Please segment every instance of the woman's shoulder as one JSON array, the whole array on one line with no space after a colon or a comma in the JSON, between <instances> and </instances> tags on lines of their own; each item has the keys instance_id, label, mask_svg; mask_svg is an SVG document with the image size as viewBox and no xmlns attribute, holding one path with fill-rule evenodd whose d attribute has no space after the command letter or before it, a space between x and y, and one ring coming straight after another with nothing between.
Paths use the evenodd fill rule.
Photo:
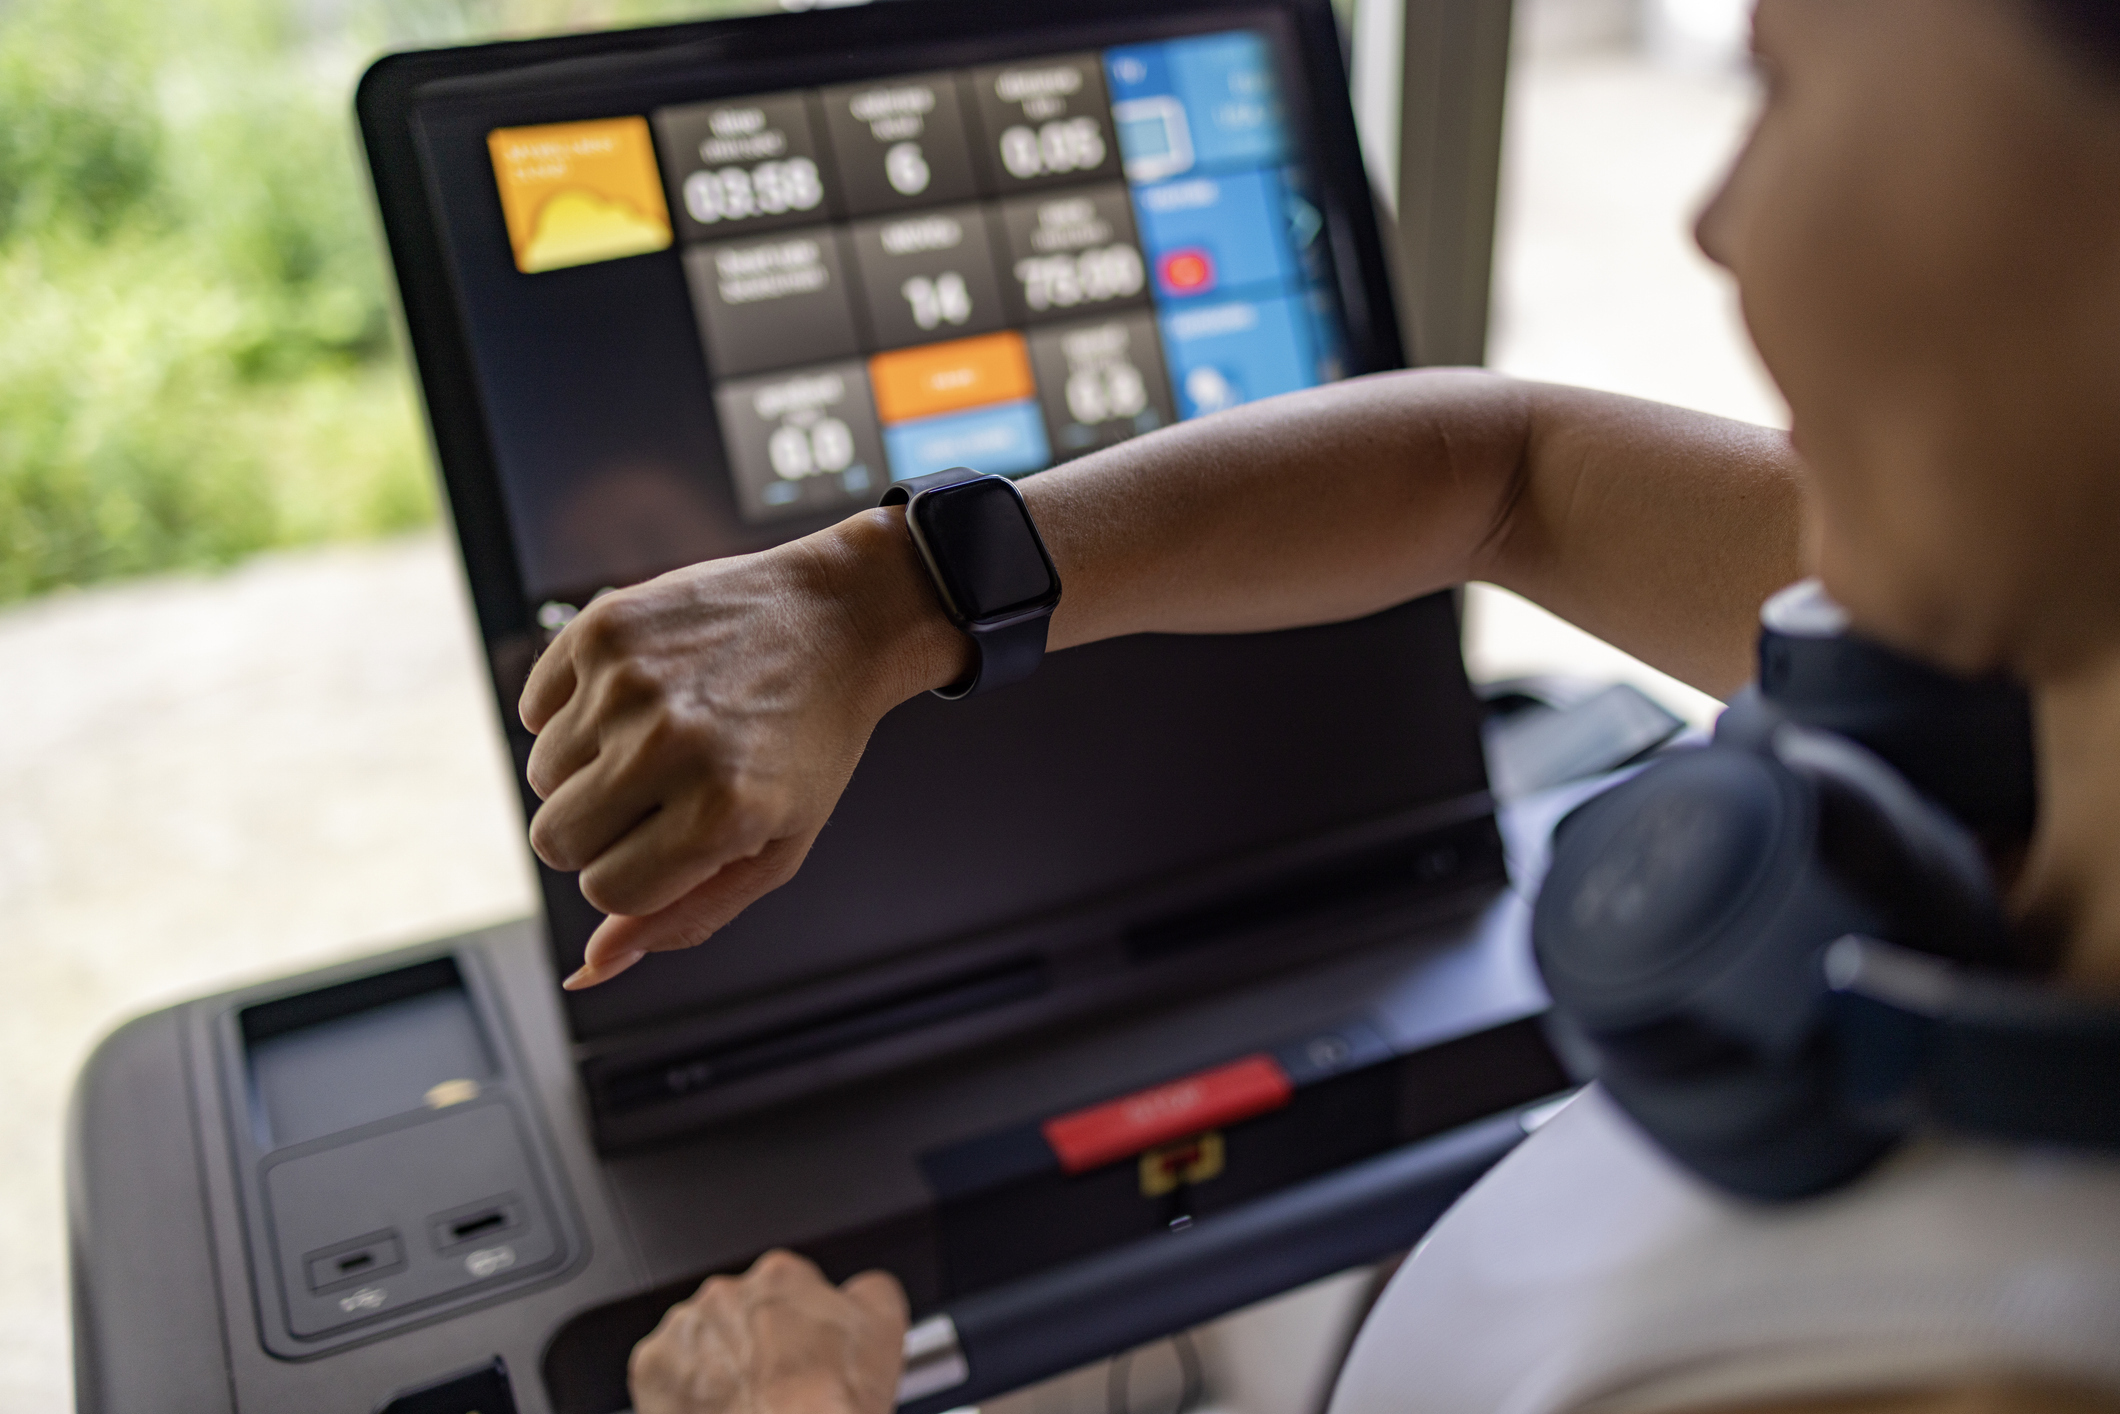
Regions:
<instances>
[{"instance_id":1,"label":"woman's shoulder","mask_svg":"<svg viewBox=\"0 0 2120 1414\"><path fill-rule=\"evenodd\" d=\"M1332 1414L1507 1410L1530 1414L1592 1406L1638 1412L2024 1369L2120 1389L2120 1161L1936 1141L1910 1146L1859 1182L1833 1195L1798 1204L1764 1205L1732 1198L1698 1180L1659 1151L1595 1086L1569 1104L1495 1168L1439 1223L1385 1292L1352 1350Z\"/></svg>"}]
</instances>

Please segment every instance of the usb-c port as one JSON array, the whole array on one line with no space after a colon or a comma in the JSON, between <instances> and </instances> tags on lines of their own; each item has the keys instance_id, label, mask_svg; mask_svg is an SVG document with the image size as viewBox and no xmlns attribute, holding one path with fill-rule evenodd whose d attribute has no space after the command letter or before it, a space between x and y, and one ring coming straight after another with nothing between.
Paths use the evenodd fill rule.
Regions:
<instances>
[{"instance_id":1,"label":"usb-c port","mask_svg":"<svg viewBox=\"0 0 2120 1414\"><path fill-rule=\"evenodd\" d=\"M346 1285L359 1283L397 1270L404 1265L403 1243L395 1232L383 1231L334 1246L304 1257L304 1265L309 1287L319 1293L330 1292Z\"/></svg>"}]
</instances>

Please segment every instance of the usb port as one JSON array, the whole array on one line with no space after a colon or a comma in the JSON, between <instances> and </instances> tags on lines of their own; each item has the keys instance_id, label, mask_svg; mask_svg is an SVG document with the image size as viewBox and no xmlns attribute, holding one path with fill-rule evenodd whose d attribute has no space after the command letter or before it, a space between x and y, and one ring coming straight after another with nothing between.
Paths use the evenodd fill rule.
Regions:
<instances>
[{"instance_id":1,"label":"usb port","mask_svg":"<svg viewBox=\"0 0 2120 1414\"><path fill-rule=\"evenodd\" d=\"M449 1235L452 1242L468 1241L488 1231L496 1231L508 1225L508 1215L504 1210L494 1209L473 1217L449 1224Z\"/></svg>"},{"instance_id":2,"label":"usb port","mask_svg":"<svg viewBox=\"0 0 2120 1414\"><path fill-rule=\"evenodd\" d=\"M436 1251L445 1251L458 1246L477 1242L512 1230L522 1225L524 1208L516 1195L506 1194L429 1218L431 1236Z\"/></svg>"},{"instance_id":3,"label":"usb port","mask_svg":"<svg viewBox=\"0 0 2120 1414\"><path fill-rule=\"evenodd\" d=\"M403 1245L396 1231L386 1230L338 1244L307 1255L303 1262L311 1291L322 1293L366 1281L402 1268L404 1264Z\"/></svg>"}]
</instances>

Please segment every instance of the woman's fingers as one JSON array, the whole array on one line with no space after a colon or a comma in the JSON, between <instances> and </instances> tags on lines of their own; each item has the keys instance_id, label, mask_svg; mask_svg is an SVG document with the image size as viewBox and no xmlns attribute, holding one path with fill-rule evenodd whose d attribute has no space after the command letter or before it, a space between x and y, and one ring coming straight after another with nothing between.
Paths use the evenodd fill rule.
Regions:
<instances>
[{"instance_id":1,"label":"woman's fingers","mask_svg":"<svg viewBox=\"0 0 2120 1414\"><path fill-rule=\"evenodd\" d=\"M633 916L652 915L670 907L727 866L762 852L782 822L768 818L760 809L739 804L723 790L698 788L682 793L601 850L581 871L580 887L590 902L605 913Z\"/></svg>"},{"instance_id":2,"label":"woman's fingers","mask_svg":"<svg viewBox=\"0 0 2120 1414\"><path fill-rule=\"evenodd\" d=\"M549 721L572 696L576 685L576 673L572 657L573 644L564 630L534 663L519 700L519 715L526 729L534 734L541 733Z\"/></svg>"},{"instance_id":3,"label":"woman's fingers","mask_svg":"<svg viewBox=\"0 0 2120 1414\"><path fill-rule=\"evenodd\" d=\"M901 1283L889 1273L877 1269L858 1274L841 1285L841 1292L887 1325L894 1325L902 1332L909 1319L908 1303Z\"/></svg>"},{"instance_id":4,"label":"woman's fingers","mask_svg":"<svg viewBox=\"0 0 2120 1414\"><path fill-rule=\"evenodd\" d=\"M811 846L808 838L773 841L755 855L730 862L666 907L645 916L610 915L593 933L586 948L584 965L562 983L569 990L581 990L606 981L636 964L647 952L676 950L694 946L722 928L753 901L786 882L796 872Z\"/></svg>"},{"instance_id":5,"label":"woman's fingers","mask_svg":"<svg viewBox=\"0 0 2120 1414\"><path fill-rule=\"evenodd\" d=\"M908 1304L900 1283L888 1273L873 1270L851 1277L838 1290L860 1314L858 1336L847 1377L857 1407L887 1411L895 1404L897 1388L903 1369L904 1339L909 1317Z\"/></svg>"},{"instance_id":6,"label":"woman's fingers","mask_svg":"<svg viewBox=\"0 0 2120 1414\"><path fill-rule=\"evenodd\" d=\"M530 822L530 844L541 859L552 868L565 872L581 870L661 808L671 792L671 784L657 779L654 773L627 769L626 759L619 753L605 752L561 783L544 802Z\"/></svg>"},{"instance_id":7,"label":"woman's fingers","mask_svg":"<svg viewBox=\"0 0 2120 1414\"><path fill-rule=\"evenodd\" d=\"M610 929L613 923L638 921L612 918L605 921L592 936L586 950L583 964L560 983L563 989L573 991L583 990L610 980L631 968L645 957L645 950L631 944L622 937L620 932Z\"/></svg>"},{"instance_id":8,"label":"woman's fingers","mask_svg":"<svg viewBox=\"0 0 2120 1414\"><path fill-rule=\"evenodd\" d=\"M601 754L597 715L586 709L583 693L577 692L549 717L542 728L538 730L526 766L526 780L541 800L549 799L558 788Z\"/></svg>"},{"instance_id":9,"label":"woman's fingers","mask_svg":"<svg viewBox=\"0 0 2120 1414\"><path fill-rule=\"evenodd\" d=\"M632 639L607 624L617 616L606 610L592 623L577 618L538 666L564 659L566 695L555 703L559 688L537 695L543 721L530 728L537 735L527 765L528 782L542 799L548 799L580 769L615 747L662 759L635 763L651 767L665 766L688 746L698 746L672 717L673 690L659 666L622 655ZM532 702L532 688L525 688L525 704Z\"/></svg>"},{"instance_id":10,"label":"woman's fingers","mask_svg":"<svg viewBox=\"0 0 2120 1414\"><path fill-rule=\"evenodd\" d=\"M880 1272L866 1273L837 1288L808 1260L781 1249L763 1255L743 1277L714 1276L667 1313L656 1329L635 1348L629 1367L629 1388L639 1414L754 1414L759 1410L830 1409L852 1414L890 1414L901 1364L906 1305L894 1279Z\"/></svg>"}]
</instances>

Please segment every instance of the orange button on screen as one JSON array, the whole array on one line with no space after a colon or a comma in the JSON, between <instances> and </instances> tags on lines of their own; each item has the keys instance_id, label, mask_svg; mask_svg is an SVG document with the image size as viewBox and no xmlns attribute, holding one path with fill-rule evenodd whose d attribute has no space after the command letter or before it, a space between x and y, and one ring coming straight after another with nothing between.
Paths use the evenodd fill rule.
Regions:
<instances>
[{"instance_id":1,"label":"orange button on screen","mask_svg":"<svg viewBox=\"0 0 2120 1414\"><path fill-rule=\"evenodd\" d=\"M879 354L870 359L870 373L878 414L884 423L893 423L1032 396L1035 390L1025 342L1020 333L1006 332Z\"/></svg>"}]
</instances>

